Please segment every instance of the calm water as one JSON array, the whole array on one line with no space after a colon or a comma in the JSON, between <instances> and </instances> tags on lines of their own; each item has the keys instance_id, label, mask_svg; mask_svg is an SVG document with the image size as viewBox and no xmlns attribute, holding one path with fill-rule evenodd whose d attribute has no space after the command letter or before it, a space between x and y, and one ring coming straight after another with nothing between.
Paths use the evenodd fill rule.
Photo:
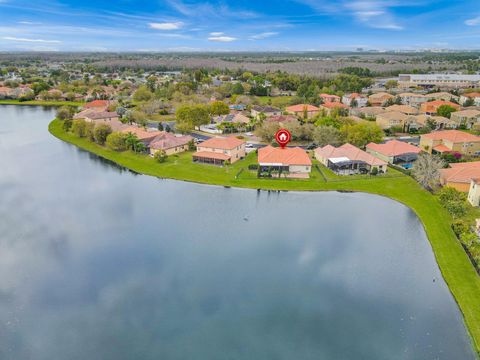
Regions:
<instances>
[{"instance_id":1,"label":"calm water","mask_svg":"<svg viewBox=\"0 0 480 360\"><path fill-rule=\"evenodd\" d=\"M460 313L441 276L420 222L409 209L388 199L361 194L323 193L273 193L205 186L158 179L132 174L50 136L46 128L55 111L38 108L2 106L0 115L0 360L161 359L249 360L290 359L474 359Z\"/></svg>"}]
</instances>

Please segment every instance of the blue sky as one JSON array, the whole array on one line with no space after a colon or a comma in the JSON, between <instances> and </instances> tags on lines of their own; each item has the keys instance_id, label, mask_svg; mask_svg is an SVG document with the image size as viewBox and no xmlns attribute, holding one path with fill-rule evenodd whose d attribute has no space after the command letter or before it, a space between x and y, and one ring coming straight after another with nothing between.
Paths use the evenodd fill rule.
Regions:
<instances>
[{"instance_id":1,"label":"blue sky","mask_svg":"<svg viewBox=\"0 0 480 360\"><path fill-rule=\"evenodd\" d=\"M219 1L165 0L161 1L127 0L109 1L105 0L87 1L59 0L0 0L0 51L22 50L53 51L263 51L348 50L358 48L386 50L393 49L449 48L456 49L480 49L480 11L479 0L450 1L435 0L343 0L335 1L313 0L269 0Z\"/></svg>"}]
</instances>

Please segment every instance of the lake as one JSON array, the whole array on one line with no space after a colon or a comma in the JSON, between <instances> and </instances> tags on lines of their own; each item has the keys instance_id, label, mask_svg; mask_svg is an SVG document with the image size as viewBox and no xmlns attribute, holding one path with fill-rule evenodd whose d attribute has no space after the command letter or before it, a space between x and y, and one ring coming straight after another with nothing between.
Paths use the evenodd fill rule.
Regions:
<instances>
[{"instance_id":1,"label":"lake","mask_svg":"<svg viewBox=\"0 0 480 360\"><path fill-rule=\"evenodd\" d=\"M475 359L462 317L455 302L442 278L421 223L410 209L387 198L359 193L323 193L269 192L208 186L137 175L54 138L46 128L56 111L39 107L0 106L0 360L189 359L213 360L326 359Z\"/></svg>"}]
</instances>

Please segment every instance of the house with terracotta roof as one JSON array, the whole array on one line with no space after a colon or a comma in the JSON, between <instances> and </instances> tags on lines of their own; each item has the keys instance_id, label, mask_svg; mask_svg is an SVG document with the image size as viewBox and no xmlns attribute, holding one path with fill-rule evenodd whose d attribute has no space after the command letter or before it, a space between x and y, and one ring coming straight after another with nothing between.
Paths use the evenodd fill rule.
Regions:
<instances>
[{"instance_id":1,"label":"house with terracotta roof","mask_svg":"<svg viewBox=\"0 0 480 360\"><path fill-rule=\"evenodd\" d=\"M307 117L308 118L306 119L311 118L318 114L320 109L317 107L312 105L306 104L299 104L291 106L290 106L285 109L286 113L292 114L300 118L305 118L305 113Z\"/></svg>"},{"instance_id":2,"label":"house with terracotta roof","mask_svg":"<svg viewBox=\"0 0 480 360\"><path fill-rule=\"evenodd\" d=\"M475 109L471 109L467 108L467 109L455 112L452 113L450 118L459 126L464 126L468 129L474 128L478 128L480 124L480 111Z\"/></svg>"},{"instance_id":3,"label":"house with terracotta roof","mask_svg":"<svg viewBox=\"0 0 480 360\"><path fill-rule=\"evenodd\" d=\"M389 129L393 127L398 128L404 128L405 123L409 117L402 112L394 111L389 112L385 112L377 115L376 118L376 124L383 129Z\"/></svg>"},{"instance_id":4,"label":"house with terracotta roof","mask_svg":"<svg viewBox=\"0 0 480 360\"><path fill-rule=\"evenodd\" d=\"M444 130L442 131L435 131L431 133L421 135L420 142L420 147L428 153L459 153L465 155L476 155L480 154L480 137L458 130Z\"/></svg>"},{"instance_id":5,"label":"house with terracotta roof","mask_svg":"<svg viewBox=\"0 0 480 360\"><path fill-rule=\"evenodd\" d=\"M320 105L320 109L324 110L326 113L327 114L331 114L332 111L337 109L341 109L348 110L349 108L348 106L340 102L326 102Z\"/></svg>"},{"instance_id":6,"label":"house with terracotta roof","mask_svg":"<svg viewBox=\"0 0 480 360\"><path fill-rule=\"evenodd\" d=\"M387 170L387 162L352 145L347 143L339 147L335 147L330 145L315 149L315 158L321 163L336 173L340 175L365 174L372 173L372 171L376 171L380 173L385 173Z\"/></svg>"},{"instance_id":7,"label":"house with terracotta roof","mask_svg":"<svg viewBox=\"0 0 480 360\"><path fill-rule=\"evenodd\" d=\"M460 105L457 104L450 101L440 100L435 100L427 102L426 102L420 105L420 111L428 115L436 115L439 107L446 105L448 105L458 110L460 109Z\"/></svg>"},{"instance_id":8,"label":"house with terracotta roof","mask_svg":"<svg viewBox=\"0 0 480 360\"><path fill-rule=\"evenodd\" d=\"M401 141L395 140L391 140L381 144L369 143L366 147L366 152L374 156L391 164L397 165L407 169L411 168L414 162L418 159L418 154L423 151L418 147Z\"/></svg>"},{"instance_id":9,"label":"house with terracotta roof","mask_svg":"<svg viewBox=\"0 0 480 360\"><path fill-rule=\"evenodd\" d=\"M341 102L341 97L334 95L322 93L323 94L319 94L319 98L322 99L323 102Z\"/></svg>"},{"instance_id":10,"label":"house with terracotta roof","mask_svg":"<svg viewBox=\"0 0 480 360\"><path fill-rule=\"evenodd\" d=\"M469 100L473 100L473 104L476 106L480 106L480 92L473 92L469 93L464 93L464 94L460 96L460 104L464 104Z\"/></svg>"},{"instance_id":11,"label":"house with terracotta roof","mask_svg":"<svg viewBox=\"0 0 480 360\"><path fill-rule=\"evenodd\" d=\"M480 179L480 160L475 162L469 162L451 163L449 168L443 169L440 170L440 182L443 186L447 186L452 187L462 192L468 192L470 188L472 179Z\"/></svg>"},{"instance_id":12,"label":"house with terracotta roof","mask_svg":"<svg viewBox=\"0 0 480 360\"><path fill-rule=\"evenodd\" d=\"M306 151L298 147L290 148L276 148L269 145L259 149L258 153L259 175L266 174L270 176L274 174L279 177L282 176L293 178L308 178L311 171L312 162Z\"/></svg>"},{"instance_id":13,"label":"house with terracotta roof","mask_svg":"<svg viewBox=\"0 0 480 360\"><path fill-rule=\"evenodd\" d=\"M219 165L224 165L226 161L232 164L239 160L244 158L246 154L245 147L245 141L232 136L230 137L217 137L211 138L197 145L197 150L193 155L193 162L201 163Z\"/></svg>"},{"instance_id":14,"label":"house with terracotta roof","mask_svg":"<svg viewBox=\"0 0 480 360\"><path fill-rule=\"evenodd\" d=\"M130 126L123 128L119 131L126 134L131 133L137 136L138 139L148 148L151 141L157 137L159 134L160 136L162 132L155 130L150 131L145 129L134 126Z\"/></svg>"},{"instance_id":15,"label":"house with terracotta roof","mask_svg":"<svg viewBox=\"0 0 480 360\"><path fill-rule=\"evenodd\" d=\"M110 101L106 100L94 100L87 103L82 107L85 109L90 109L98 111L106 111L109 105L110 105Z\"/></svg>"},{"instance_id":16,"label":"house with terracotta roof","mask_svg":"<svg viewBox=\"0 0 480 360\"><path fill-rule=\"evenodd\" d=\"M394 111L403 113L407 115L416 115L419 113L418 109L412 106L406 105L398 105L394 104L396 105L392 105L385 108L386 111Z\"/></svg>"},{"instance_id":17,"label":"house with terracotta roof","mask_svg":"<svg viewBox=\"0 0 480 360\"><path fill-rule=\"evenodd\" d=\"M350 93L352 94L347 94L342 97L342 103L350 107L363 107L367 106L368 101L368 97L358 93Z\"/></svg>"},{"instance_id":18,"label":"house with terracotta roof","mask_svg":"<svg viewBox=\"0 0 480 360\"><path fill-rule=\"evenodd\" d=\"M394 99L394 96L388 93L384 92L380 92L370 95L368 98L368 100L371 106L383 106L385 102L389 100Z\"/></svg>"},{"instance_id":19,"label":"house with terracotta roof","mask_svg":"<svg viewBox=\"0 0 480 360\"><path fill-rule=\"evenodd\" d=\"M163 150L167 155L171 155L183 152L189 150L189 143L194 139L188 135L177 135L167 132L161 132L161 134L157 135L154 139L150 141L149 146L150 153L153 157L156 152Z\"/></svg>"}]
</instances>

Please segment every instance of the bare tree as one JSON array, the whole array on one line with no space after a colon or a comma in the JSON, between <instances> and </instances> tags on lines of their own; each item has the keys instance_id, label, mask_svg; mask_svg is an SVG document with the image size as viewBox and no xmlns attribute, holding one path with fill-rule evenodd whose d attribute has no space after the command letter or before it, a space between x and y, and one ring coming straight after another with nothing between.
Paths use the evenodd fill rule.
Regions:
<instances>
[{"instance_id":1,"label":"bare tree","mask_svg":"<svg viewBox=\"0 0 480 360\"><path fill-rule=\"evenodd\" d=\"M440 169L444 168L445 163L441 158L425 153L420 154L413 167L412 172L415 179L425 188L429 190L435 189L440 183Z\"/></svg>"}]
</instances>

